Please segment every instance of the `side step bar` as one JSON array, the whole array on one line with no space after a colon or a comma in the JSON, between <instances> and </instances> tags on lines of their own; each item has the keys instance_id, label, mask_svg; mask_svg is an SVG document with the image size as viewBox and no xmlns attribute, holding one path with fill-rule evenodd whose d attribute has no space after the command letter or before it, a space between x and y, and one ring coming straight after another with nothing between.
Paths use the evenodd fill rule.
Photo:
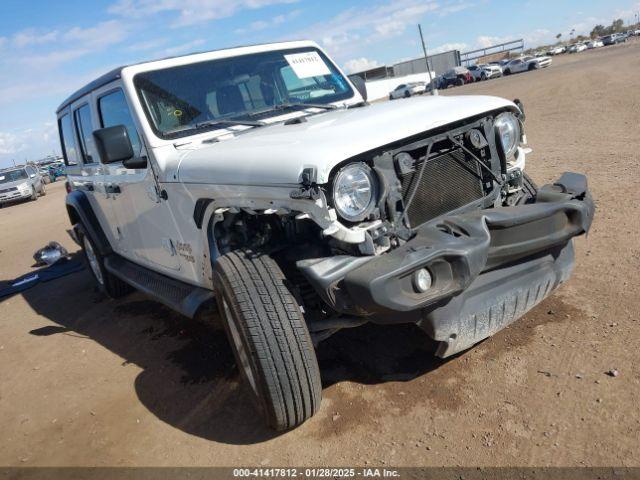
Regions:
<instances>
[{"instance_id":1,"label":"side step bar","mask_svg":"<svg viewBox=\"0 0 640 480\"><path fill-rule=\"evenodd\" d=\"M116 254L111 254L104 259L104 266L111 273L123 281L172 309L192 319L201 305L214 297L213 291L194 286L168 277L136 264Z\"/></svg>"}]
</instances>

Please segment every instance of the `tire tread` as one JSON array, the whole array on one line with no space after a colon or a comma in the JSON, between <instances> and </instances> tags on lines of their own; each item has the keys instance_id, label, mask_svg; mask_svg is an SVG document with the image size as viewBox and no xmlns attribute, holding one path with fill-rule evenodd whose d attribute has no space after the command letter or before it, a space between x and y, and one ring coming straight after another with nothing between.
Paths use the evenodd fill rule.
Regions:
<instances>
[{"instance_id":1,"label":"tire tread","mask_svg":"<svg viewBox=\"0 0 640 480\"><path fill-rule=\"evenodd\" d=\"M257 371L253 373L260 390L259 395L269 425L279 430L291 428L300 424L313 415L319 407L321 392L320 374L312 343L300 307L284 282L284 276L276 262L266 254L245 250L238 250L227 253L216 262L216 272L222 289L227 289L231 301L240 315L238 327L242 329L248 344L247 348L252 357L252 362Z\"/></svg>"}]
</instances>

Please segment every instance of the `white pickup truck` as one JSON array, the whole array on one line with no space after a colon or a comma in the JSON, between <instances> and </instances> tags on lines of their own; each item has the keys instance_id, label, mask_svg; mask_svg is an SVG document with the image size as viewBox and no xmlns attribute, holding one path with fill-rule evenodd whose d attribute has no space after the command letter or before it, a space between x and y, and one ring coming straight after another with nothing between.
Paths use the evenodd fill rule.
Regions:
<instances>
[{"instance_id":1,"label":"white pickup truck","mask_svg":"<svg viewBox=\"0 0 640 480\"><path fill-rule=\"evenodd\" d=\"M309 40L229 49L141 63L114 69L71 95L56 111L68 178L67 212L100 289L116 298L134 287L190 318L216 305L240 370L260 411L274 429L288 429L300 424L319 410L322 381L313 345L340 330L370 322L393 324L414 322L441 345L435 353L444 358L468 348L522 316L568 278L574 261L572 238L589 230L594 211L584 175L567 174L539 190L524 172L526 147L523 104L488 96L422 96L401 101L369 105L363 83L349 79L319 46Z\"/></svg>"}]
</instances>

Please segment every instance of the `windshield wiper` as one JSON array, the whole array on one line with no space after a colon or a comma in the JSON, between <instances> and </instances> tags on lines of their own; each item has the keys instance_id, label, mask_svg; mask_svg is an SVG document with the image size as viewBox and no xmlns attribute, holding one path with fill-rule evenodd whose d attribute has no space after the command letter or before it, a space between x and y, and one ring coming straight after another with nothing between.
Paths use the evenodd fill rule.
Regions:
<instances>
[{"instance_id":1,"label":"windshield wiper","mask_svg":"<svg viewBox=\"0 0 640 480\"><path fill-rule=\"evenodd\" d=\"M305 103L301 102L293 102L291 103L287 103L277 104L265 109L247 113L246 116L250 117L254 117L266 114L272 112L286 110L290 109L303 110L313 108L328 110L333 110L339 108L338 106L330 104Z\"/></svg>"},{"instance_id":2,"label":"windshield wiper","mask_svg":"<svg viewBox=\"0 0 640 480\"><path fill-rule=\"evenodd\" d=\"M338 106L331 104L306 103L303 102L294 102L290 103L284 103L275 105L274 109L300 108L306 109L307 108L314 108L330 110L337 109Z\"/></svg>"},{"instance_id":3,"label":"windshield wiper","mask_svg":"<svg viewBox=\"0 0 640 480\"><path fill-rule=\"evenodd\" d=\"M247 126L259 127L267 124L261 121L249 120L227 119L212 119L205 121L192 124L186 125L167 131L166 134L171 134L191 130L198 130L211 127Z\"/></svg>"},{"instance_id":4,"label":"windshield wiper","mask_svg":"<svg viewBox=\"0 0 640 480\"><path fill-rule=\"evenodd\" d=\"M194 124L194 128L198 129L203 128L214 126L252 126L257 127L266 125L261 121L248 120L230 119L213 119Z\"/></svg>"}]
</instances>

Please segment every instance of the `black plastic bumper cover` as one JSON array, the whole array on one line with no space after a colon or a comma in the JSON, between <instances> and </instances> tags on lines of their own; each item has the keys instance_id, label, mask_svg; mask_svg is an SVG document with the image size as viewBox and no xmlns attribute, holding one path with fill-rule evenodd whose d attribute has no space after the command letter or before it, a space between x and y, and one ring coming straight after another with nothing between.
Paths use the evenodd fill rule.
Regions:
<instances>
[{"instance_id":1,"label":"black plastic bumper cover","mask_svg":"<svg viewBox=\"0 0 640 480\"><path fill-rule=\"evenodd\" d=\"M352 270L345 276L344 284L351 297L358 299L358 304L369 313L405 312L423 308L464 291L481 273L566 245L572 238L589 230L594 215L594 204L588 191L586 176L566 172L558 181L540 188L535 204L484 210L436 219L421 226L412 240L389 253L375 258ZM433 277L433 286L425 293L416 293L413 284L413 274L421 268L427 268Z\"/></svg>"}]
</instances>

